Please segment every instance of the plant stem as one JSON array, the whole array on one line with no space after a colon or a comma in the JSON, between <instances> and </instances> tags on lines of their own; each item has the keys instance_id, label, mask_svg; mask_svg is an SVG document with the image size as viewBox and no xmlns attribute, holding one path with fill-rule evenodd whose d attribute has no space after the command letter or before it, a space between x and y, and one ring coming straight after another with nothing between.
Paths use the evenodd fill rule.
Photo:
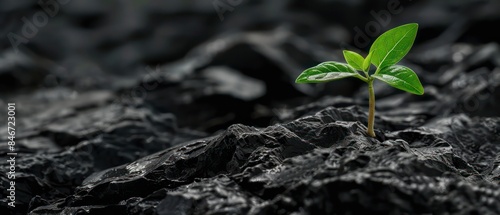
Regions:
<instances>
[{"instance_id":1,"label":"plant stem","mask_svg":"<svg viewBox=\"0 0 500 215\"><path fill-rule=\"evenodd\" d=\"M369 107L368 124L368 128L367 132L369 136L374 137L376 137L374 130L374 125L375 107L375 96L373 87L373 83L374 79L373 78L369 78L368 82L369 94Z\"/></svg>"}]
</instances>

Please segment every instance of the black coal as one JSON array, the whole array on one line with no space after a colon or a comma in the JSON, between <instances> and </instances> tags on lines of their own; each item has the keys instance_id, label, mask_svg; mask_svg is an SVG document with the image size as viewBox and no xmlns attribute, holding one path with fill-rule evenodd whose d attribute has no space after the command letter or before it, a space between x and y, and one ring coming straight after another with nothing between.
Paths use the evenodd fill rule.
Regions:
<instances>
[{"instance_id":1,"label":"black coal","mask_svg":"<svg viewBox=\"0 0 500 215\"><path fill-rule=\"evenodd\" d=\"M17 102L16 141L17 145L16 208L7 207L9 178L1 170L0 214L222 214L500 214L500 52L498 31L489 30L500 22L499 3L495 1L444 3L429 1L418 3L403 3L403 14L392 16L391 26L410 21L420 22L419 35L415 46L402 64L409 65L418 73L426 92L421 96L406 94L383 84L375 85L377 100L376 139L366 135L368 97L366 88L360 81L347 79L336 83L319 85L297 85L292 82L304 68L326 60L341 60L341 46L350 43L356 31L348 31L371 21L370 10L381 11L387 4L383 1L320 1L246 2L225 13L222 23L209 1L186 6L184 1L170 1L151 7L144 6L125 16L98 2L80 3L76 0L61 7L61 14L53 18L43 30L17 53L11 48L8 40L3 41L0 62L0 103ZM10 2L5 10L10 18L20 11L37 12L36 8ZM76 48L74 40L53 41L62 35L54 32L65 32L84 44ZM0 154L7 154L7 134L0 131ZM18 33L22 30L7 24L1 31ZM0 166L8 167L7 159L1 159ZM0 119L7 119L6 111L1 111ZM132 12L126 7L117 10ZM94 34L95 39L84 39ZM122 26L118 23L136 23ZM129 6L140 2L130 1Z\"/></svg>"}]
</instances>

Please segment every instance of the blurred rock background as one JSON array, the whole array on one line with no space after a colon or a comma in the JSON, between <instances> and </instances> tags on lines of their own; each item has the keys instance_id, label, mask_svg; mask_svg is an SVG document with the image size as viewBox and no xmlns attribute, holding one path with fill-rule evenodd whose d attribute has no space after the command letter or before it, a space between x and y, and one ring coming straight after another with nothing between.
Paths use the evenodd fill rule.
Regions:
<instances>
[{"instance_id":1,"label":"blurred rock background","mask_svg":"<svg viewBox=\"0 0 500 215\"><path fill-rule=\"evenodd\" d=\"M117 0L97 1L62 0L32 1L3 1L1 10L0 73L1 102L16 100L21 115L25 116L37 113L56 102L77 99L87 93L110 94L114 97L141 98L160 112L174 112L182 118L178 104L198 103L206 117L182 120L181 124L214 131L236 122L265 125L269 122L266 118L271 107L287 104L305 96L340 95L351 97L356 94L361 83L351 80L313 87L293 84L294 77L303 69L325 60L342 60L341 51L346 48L366 52L374 38L387 29L409 22L419 22L420 28L415 47L403 64L418 64L417 70L426 83L437 85L457 78L448 70L460 70L462 64L476 63L491 56L498 56L498 32L491 30L498 24L500 3L496 1L411 1L403 0L381 1L294 1L290 0L275 2L262 1L148 0L121 1ZM177 77L142 90L136 87L159 75ZM199 124L206 118L216 117L222 119L204 127ZM487 69L491 71L500 63L497 57L493 57ZM481 53L472 59L467 58L481 48ZM170 82L182 85L173 87Z\"/></svg>"}]
</instances>

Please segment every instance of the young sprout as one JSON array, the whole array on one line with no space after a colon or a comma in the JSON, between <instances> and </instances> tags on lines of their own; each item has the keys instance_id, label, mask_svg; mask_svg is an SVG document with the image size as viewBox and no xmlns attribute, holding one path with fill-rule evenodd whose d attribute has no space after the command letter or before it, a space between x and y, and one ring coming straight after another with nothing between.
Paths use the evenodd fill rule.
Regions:
<instances>
[{"instance_id":1,"label":"young sprout","mask_svg":"<svg viewBox=\"0 0 500 215\"><path fill-rule=\"evenodd\" d=\"M302 72L296 80L296 83L322 83L349 77L355 77L367 83L369 92L368 135L372 137L376 136L374 132L375 99L373 85L373 81L377 79L386 83L393 87L413 94L420 95L424 94L424 89L416 73L406 66L396 65L410 50L414 42L417 32L418 24L414 23L410 23L392 29L379 36L372 45L366 58L355 52L344 50L343 54L347 63L348 64L330 61L321 63ZM377 69L373 74L369 73L371 64L375 65ZM362 74L357 72L362 70Z\"/></svg>"}]
</instances>

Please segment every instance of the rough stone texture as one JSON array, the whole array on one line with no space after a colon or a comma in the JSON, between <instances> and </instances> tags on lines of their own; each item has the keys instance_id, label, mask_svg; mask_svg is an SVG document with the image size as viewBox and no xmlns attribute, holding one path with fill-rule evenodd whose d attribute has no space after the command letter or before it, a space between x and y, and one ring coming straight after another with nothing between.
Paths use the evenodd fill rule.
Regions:
<instances>
[{"instance_id":1,"label":"rough stone texture","mask_svg":"<svg viewBox=\"0 0 500 215\"><path fill-rule=\"evenodd\" d=\"M276 125L261 129L240 125L232 126L217 136L176 146L121 166L112 168L89 176L76 191L76 195L54 204L37 208L33 214L54 214L62 212L89 210L90 215L94 212L118 210L131 214L149 213L168 214L216 214L220 213L251 214L268 214L311 213L315 214L348 213L374 213L389 214L414 213L430 213L495 214L500 212L498 185L499 181L498 160L497 156L500 152L500 120L491 118L472 118L462 115L442 119L426 127L411 128L384 134L380 139L367 138L364 134L365 127L360 123L349 119L355 119L354 115L341 116L338 109L328 108L313 115L303 117L288 123ZM476 130L473 135L463 135L464 131ZM472 144L479 139L483 140L481 146Z\"/></svg>"},{"instance_id":2,"label":"rough stone texture","mask_svg":"<svg viewBox=\"0 0 500 215\"><path fill-rule=\"evenodd\" d=\"M60 198L73 193L75 187L81 184L86 177L95 172L133 161L139 158L188 140L204 136L203 133L178 129L175 123L175 117L170 114L155 114L150 110L146 108L113 104L82 109L77 109L77 107L91 106L93 101L80 101L56 105L57 109L50 109L18 124L18 134L16 138L17 148L21 155L17 158L16 163L19 172L16 177L17 201L21 203L16 208L20 210L26 210L29 202L32 208L46 199ZM1 147L1 153L4 154L8 152L7 142L2 142ZM3 184L9 184L6 174L0 176ZM6 210L7 198L2 198L2 210ZM2 159L1 164L7 166L6 160Z\"/></svg>"},{"instance_id":3,"label":"rough stone texture","mask_svg":"<svg viewBox=\"0 0 500 215\"><path fill-rule=\"evenodd\" d=\"M409 95L380 82L375 83L377 102L376 129L377 139L366 136L368 96L366 87L359 80L347 79L330 84L300 85L293 83L297 75L305 68L327 60L342 61L342 48L365 51L369 48L356 43L357 28L364 32L367 23L378 20L372 14L387 8L387 1L245 1L224 14L224 21L220 20L211 1L123 1L73 0L60 7L60 11L26 44L13 48L8 39L0 40L0 106L16 101L16 185L16 210L7 207L7 176L2 168L0 176L0 214L253 214L500 214L500 35L490 28L500 22L499 1L436 1L402 2L403 13L391 15L391 21L383 29L409 22L419 22L420 26L416 44L402 63L416 70L425 88L425 96ZM1 6L0 33L22 34L22 17L32 18L40 9L35 1L12 1ZM7 137L5 132L0 132L0 166L6 167ZM0 111L0 131L6 131L6 111Z\"/></svg>"}]
</instances>

